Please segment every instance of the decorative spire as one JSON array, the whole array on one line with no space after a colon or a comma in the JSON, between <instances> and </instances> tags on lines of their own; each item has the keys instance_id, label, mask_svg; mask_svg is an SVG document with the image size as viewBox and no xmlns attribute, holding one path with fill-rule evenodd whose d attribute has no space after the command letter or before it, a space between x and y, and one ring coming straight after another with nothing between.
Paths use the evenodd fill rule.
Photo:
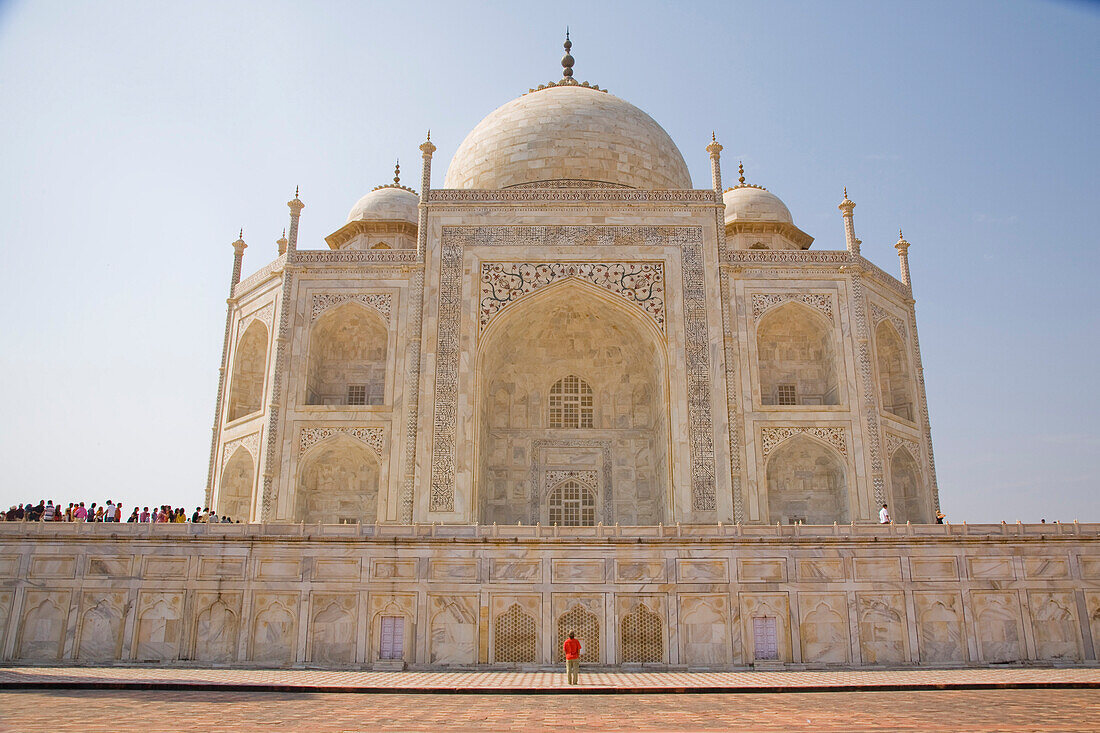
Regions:
<instances>
[{"instance_id":1,"label":"decorative spire","mask_svg":"<svg viewBox=\"0 0 1100 733\"><path fill-rule=\"evenodd\" d=\"M720 197L722 192L720 160L720 153L724 147L717 141L715 131L712 131L712 142L705 148L710 155L712 172L712 182L716 195Z\"/></svg>"},{"instance_id":2,"label":"decorative spire","mask_svg":"<svg viewBox=\"0 0 1100 733\"><path fill-rule=\"evenodd\" d=\"M430 141L430 128L427 132L426 141L419 146L419 148L425 156L429 156L437 150L436 146Z\"/></svg>"},{"instance_id":3,"label":"decorative spire","mask_svg":"<svg viewBox=\"0 0 1100 733\"><path fill-rule=\"evenodd\" d=\"M399 187L400 183L400 170L399 159L397 159L395 166L394 185Z\"/></svg>"},{"instance_id":4,"label":"decorative spire","mask_svg":"<svg viewBox=\"0 0 1100 733\"><path fill-rule=\"evenodd\" d=\"M899 241L894 245L899 257L901 279L904 284L912 290L911 277L908 258L908 250L910 246L909 242L905 240L901 229L899 229Z\"/></svg>"},{"instance_id":5,"label":"decorative spire","mask_svg":"<svg viewBox=\"0 0 1100 733\"><path fill-rule=\"evenodd\" d=\"M286 236L286 229L284 228L281 236L276 242L278 250L278 255L283 255L286 251L288 243Z\"/></svg>"},{"instance_id":6,"label":"decorative spire","mask_svg":"<svg viewBox=\"0 0 1100 733\"><path fill-rule=\"evenodd\" d=\"M569 31L567 26L566 40L563 45L566 52L561 61L563 69L563 78L571 78L573 75L573 68L575 61L570 52L572 44L569 38Z\"/></svg>"},{"instance_id":7,"label":"decorative spire","mask_svg":"<svg viewBox=\"0 0 1100 733\"><path fill-rule=\"evenodd\" d=\"M746 179L744 175L744 170L743 161L739 161L738 171L739 173L739 185L742 186L746 185Z\"/></svg>"},{"instance_id":8,"label":"decorative spire","mask_svg":"<svg viewBox=\"0 0 1100 733\"><path fill-rule=\"evenodd\" d=\"M861 241L855 235L853 211L856 204L848 198L846 187L844 187L844 199L838 206L844 220L846 247L850 254L854 256L859 256Z\"/></svg>"},{"instance_id":9,"label":"decorative spire","mask_svg":"<svg viewBox=\"0 0 1100 733\"><path fill-rule=\"evenodd\" d=\"M299 187L300 186L296 185L295 194L295 199L299 199Z\"/></svg>"}]
</instances>

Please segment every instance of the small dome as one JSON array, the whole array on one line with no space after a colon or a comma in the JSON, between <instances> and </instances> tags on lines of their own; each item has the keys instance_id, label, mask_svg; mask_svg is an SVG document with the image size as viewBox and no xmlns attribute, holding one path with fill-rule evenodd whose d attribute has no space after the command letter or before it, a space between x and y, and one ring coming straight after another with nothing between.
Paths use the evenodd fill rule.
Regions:
<instances>
[{"instance_id":1,"label":"small dome","mask_svg":"<svg viewBox=\"0 0 1100 733\"><path fill-rule=\"evenodd\" d=\"M725 220L727 224L737 221L780 223L793 224L792 215L784 203L775 195L761 187L750 185L740 185L725 191L723 198L725 205Z\"/></svg>"},{"instance_id":2,"label":"small dome","mask_svg":"<svg viewBox=\"0 0 1100 733\"><path fill-rule=\"evenodd\" d=\"M347 219L348 223L359 220L378 221L404 221L417 225L419 213L419 197L408 188L396 185L387 185L375 189L364 196L352 207Z\"/></svg>"},{"instance_id":3,"label":"small dome","mask_svg":"<svg viewBox=\"0 0 1100 733\"><path fill-rule=\"evenodd\" d=\"M682 155L665 130L642 110L616 96L589 86L567 82L530 92L504 105L485 117L462 142L449 165L444 187L462 189L498 189L524 185L615 187L652 190L692 188L690 176Z\"/></svg>"}]
</instances>

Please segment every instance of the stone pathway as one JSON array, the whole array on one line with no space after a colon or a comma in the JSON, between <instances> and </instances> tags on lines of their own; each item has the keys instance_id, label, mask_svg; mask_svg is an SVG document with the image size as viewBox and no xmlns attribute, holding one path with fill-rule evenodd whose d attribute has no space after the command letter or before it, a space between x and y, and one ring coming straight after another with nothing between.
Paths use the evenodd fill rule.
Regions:
<instances>
[{"instance_id":1,"label":"stone pathway","mask_svg":"<svg viewBox=\"0 0 1100 733\"><path fill-rule=\"evenodd\" d=\"M470 694L612 693L879 691L958 689L1100 688L1100 668L1046 668L795 671L699 672L665 671L582 671L580 686L569 688L561 671L409 671L405 672L117 667L0 667L0 690L27 689L100 689L311 692L463 693Z\"/></svg>"},{"instance_id":2,"label":"stone pathway","mask_svg":"<svg viewBox=\"0 0 1100 733\"><path fill-rule=\"evenodd\" d=\"M1054 689L1031 689L810 692L718 694L713 693L568 695L385 693L368 694L283 692L108 689L0 690L0 731L26 733L159 733L166 730L193 733L236 733L240 731L330 733L374 733L378 731L515 731L526 733L573 731L677 731L718 733L727 731L778 732L782 731L947 733L1001 731L1096 731L1099 695L1095 689Z\"/></svg>"}]
</instances>

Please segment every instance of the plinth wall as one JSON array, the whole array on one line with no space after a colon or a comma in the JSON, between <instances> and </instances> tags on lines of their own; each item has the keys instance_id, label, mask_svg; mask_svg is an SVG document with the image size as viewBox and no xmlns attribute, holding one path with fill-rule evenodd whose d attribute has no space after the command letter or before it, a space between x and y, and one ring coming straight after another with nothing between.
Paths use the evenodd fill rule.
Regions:
<instances>
[{"instance_id":1,"label":"plinth wall","mask_svg":"<svg viewBox=\"0 0 1100 733\"><path fill-rule=\"evenodd\" d=\"M0 658L17 663L358 667L538 666L557 663L561 634L576 631L589 664L722 668L757 666L926 666L1031 663L1096 664L1100 629L1100 524L974 525L715 526L554 528L534 526L418 525L169 525L0 523Z\"/></svg>"}]
</instances>

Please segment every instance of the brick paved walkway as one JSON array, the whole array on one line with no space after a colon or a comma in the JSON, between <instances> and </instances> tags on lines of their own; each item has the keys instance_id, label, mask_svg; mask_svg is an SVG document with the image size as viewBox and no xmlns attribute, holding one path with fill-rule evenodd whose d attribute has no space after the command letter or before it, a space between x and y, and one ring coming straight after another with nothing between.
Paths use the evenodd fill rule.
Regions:
<instances>
[{"instance_id":1,"label":"brick paved walkway","mask_svg":"<svg viewBox=\"0 0 1100 733\"><path fill-rule=\"evenodd\" d=\"M0 690L41 688L64 689L154 689L304 692L434 692L537 694L564 691L598 693L709 691L751 692L808 691L1035 688L1042 687L1100 688L1100 668L1046 668L795 671L713 672L656 671L652 672L582 671L580 687L568 688L561 671L423 671L407 672L177 668L78 667L0 667Z\"/></svg>"},{"instance_id":2,"label":"brick paved walkway","mask_svg":"<svg viewBox=\"0 0 1100 733\"><path fill-rule=\"evenodd\" d=\"M952 690L889 692L794 692L786 694L679 694L605 695L580 699L563 695L331 694L303 693L110 690L53 690L7 691L0 693L0 730L27 733L146 733L169 731L233 733L239 731L334 733L353 731L518 731L536 733L580 730L609 731L921 731L1097 731L1097 691L1092 689Z\"/></svg>"}]
</instances>

